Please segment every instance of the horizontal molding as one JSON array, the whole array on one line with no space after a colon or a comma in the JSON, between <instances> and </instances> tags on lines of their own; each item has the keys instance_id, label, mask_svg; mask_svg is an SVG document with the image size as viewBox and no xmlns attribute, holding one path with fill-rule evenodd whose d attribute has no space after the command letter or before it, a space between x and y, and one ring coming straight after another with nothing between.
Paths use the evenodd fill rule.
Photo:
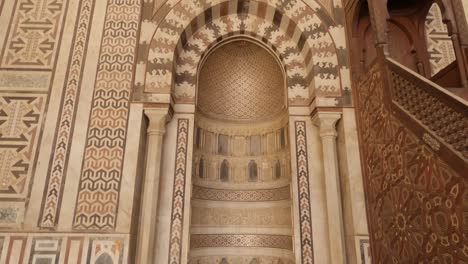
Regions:
<instances>
[{"instance_id":1,"label":"horizontal molding","mask_svg":"<svg viewBox=\"0 0 468 264\"><path fill-rule=\"evenodd\" d=\"M259 201L272 201L291 200L291 194L290 187L288 186L283 187L275 189L261 190L224 190L203 188L198 186L193 186L192 195L193 199L203 200L222 201L254 202Z\"/></svg>"},{"instance_id":2,"label":"horizontal molding","mask_svg":"<svg viewBox=\"0 0 468 264\"><path fill-rule=\"evenodd\" d=\"M204 257L208 257L212 256L213 257L218 256L222 257L231 256L249 256L264 257L285 258L294 261L294 256L292 250L275 249L263 248L229 248L222 247L218 248L209 248L191 249L189 253L189 259L194 259Z\"/></svg>"},{"instance_id":3,"label":"horizontal molding","mask_svg":"<svg viewBox=\"0 0 468 264\"><path fill-rule=\"evenodd\" d=\"M191 203L192 207L203 208L220 208L245 209L249 209L249 208L253 209L266 208L274 210L278 208L282 208L291 207L293 203L289 200L273 201L261 201L257 202L249 203L234 201L220 201L204 200L192 199Z\"/></svg>"},{"instance_id":4,"label":"horizontal molding","mask_svg":"<svg viewBox=\"0 0 468 264\"><path fill-rule=\"evenodd\" d=\"M234 226L212 227L207 227L195 226L192 225L189 232L193 235L220 235L218 234L227 235L243 234L266 235L271 235L292 236L293 234L292 227L248 227Z\"/></svg>"},{"instance_id":5,"label":"horizontal molding","mask_svg":"<svg viewBox=\"0 0 468 264\"><path fill-rule=\"evenodd\" d=\"M278 235L245 234L210 234L208 235L205 234L201 235L191 235L190 240L190 246L192 249L201 248L224 247L248 247L271 248L290 250L294 249L292 243L292 236Z\"/></svg>"},{"instance_id":6,"label":"horizontal molding","mask_svg":"<svg viewBox=\"0 0 468 264\"><path fill-rule=\"evenodd\" d=\"M240 183L224 182L220 182L201 180L196 179L193 184L195 189L197 187L206 189L229 190L263 190L276 189L285 187L289 187L291 179L289 178L284 178L276 181L266 182L250 182Z\"/></svg>"}]
</instances>

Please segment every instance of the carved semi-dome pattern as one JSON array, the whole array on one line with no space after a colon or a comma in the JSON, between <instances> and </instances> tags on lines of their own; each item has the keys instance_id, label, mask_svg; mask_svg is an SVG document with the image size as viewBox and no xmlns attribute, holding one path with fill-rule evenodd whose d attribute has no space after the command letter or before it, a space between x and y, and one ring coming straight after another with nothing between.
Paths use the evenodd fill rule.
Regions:
<instances>
[{"instance_id":1,"label":"carved semi-dome pattern","mask_svg":"<svg viewBox=\"0 0 468 264\"><path fill-rule=\"evenodd\" d=\"M281 113L285 108L283 72L275 58L264 48L254 43L244 40L238 40L223 45L213 51L208 57L200 70L198 90L198 107L205 115L226 120L235 120L235 121L268 119Z\"/></svg>"}]
</instances>

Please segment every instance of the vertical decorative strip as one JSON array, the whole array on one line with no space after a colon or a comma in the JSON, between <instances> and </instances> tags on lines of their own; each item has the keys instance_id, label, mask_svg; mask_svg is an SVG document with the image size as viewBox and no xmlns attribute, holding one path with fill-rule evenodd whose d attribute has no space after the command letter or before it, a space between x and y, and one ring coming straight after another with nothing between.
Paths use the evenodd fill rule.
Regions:
<instances>
[{"instance_id":1,"label":"vertical decorative strip","mask_svg":"<svg viewBox=\"0 0 468 264\"><path fill-rule=\"evenodd\" d=\"M298 195L299 207L300 234L301 244L301 264L313 264L313 251L312 228L311 216L310 191L308 161L306 130L306 121L295 121L295 127L297 170Z\"/></svg>"},{"instance_id":2,"label":"vertical decorative strip","mask_svg":"<svg viewBox=\"0 0 468 264\"><path fill-rule=\"evenodd\" d=\"M185 193L186 177L187 157L188 143L189 123L189 119L178 119L175 165L175 172L173 190L173 194L171 218L171 223L169 247L169 264L181 264L183 231L184 207Z\"/></svg>"},{"instance_id":3,"label":"vertical decorative strip","mask_svg":"<svg viewBox=\"0 0 468 264\"><path fill-rule=\"evenodd\" d=\"M109 0L106 17L94 93L93 97L85 147L82 170L79 184L73 224L74 230L94 230L105 231L114 230L116 223L123 162L124 158L126 133L129 113L129 106L135 60L139 15L141 0Z\"/></svg>"},{"instance_id":4,"label":"vertical decorative strip","mask_svg":"<svg viewBox=\"0 0 468 264\"><path fill-rule=\"evenodd\" d=\"M59 212L69 156L69 149L73 135L73 129L76 115L76 111L80 90L87 46L92 20L94 5L94 0L84 0L80 2L79 16L74 37L72 54L70 58L64 95L61 100L61 108L59 114L59 119L55 133L53 147L53 156L49 163L49 169L46 182L44 196L41 208L41 215L39 221L39 227L46 228L54 228L58 222Z\"/></svg>"}]
</instances>

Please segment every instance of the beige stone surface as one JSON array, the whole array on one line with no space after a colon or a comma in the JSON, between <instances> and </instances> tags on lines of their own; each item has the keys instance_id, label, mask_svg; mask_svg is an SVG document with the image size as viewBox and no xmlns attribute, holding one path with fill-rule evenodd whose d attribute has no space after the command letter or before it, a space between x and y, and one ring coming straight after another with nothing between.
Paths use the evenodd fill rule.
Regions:
<instances>
[{"instance_id":1,"label":"beige stone surface","mask_svg":"<svg viewBox=\"0 0 468 264\"><path fill-rule=\"evenodd\" d=\"M360 239L368 238L368 232L364 192L363 187L361 163L360 158L354 109L349 109L343 109L342 121L338 125L337 129L338 135L338 140L337 144L339 159L340 178L342 194L344 223L346 238L346 251L349 264L360 263L361 256L360 243Z\"/></svg>"},{"instance_id":2,"label":"beige stone surface","mask_svg":"<svg viewBox=\"0 0 468 264\"><path fill-rule=\"evenodd\" d=\"M312 213L312 228L314 252L321 252L313 255L315 263L330 263L330 254L328 228L328 218L326 213L327 207L326 202L323 166L322 162L323 158L319 133L318 128L313 125L309 116L295 116L290 118L290 141L294 140L295 131L294 124L297 121L305 122L307 131L307 147L309 155L308 158L310 186L310 205ZM300 234L300 221L298 216L299 204L297 197L298 190L296 177L292 177L292 193L297 194L293 196L294 220L293 219L294 234ZM291 155L291 171L292 175L297 175L298 171L297 166L297 159L296 155ZM294 244L296 249L300 248L300 236L294 236ZM301 263L301 258L300 253L297 249L295 252L295 263ZM291 153L296 153L297 151L295 144L291 144Z\"/></svg>"},{"instance_id":3,"label":"beige stone surface","mask_svg":"<svg viewBox=\"0 0 468 264\"><path fill-rule=\"evenodd\" d=\"M309 114L314 106L336 106L340 86L349 86L349 73L346 66L337 64L336 49L346 48L343 27L323 30L321 39L306 38L300 51L296 46L302 37L300 30L308 29L311 23L325 29L325 24L312 10L330 12L334 1L322 1L323 7L313 0L298 2L296 6L287 6L279 13L275 11L276 1L269 1L263 18L257 17L263 6L255 2L250 6L247 27L267 36L267 50L248 42L245 50L218 50L214 62L206 61L207 72L202 71L200 77L199 104L186 103L174 104L175 97L168 93L142 94L148 61L162 65L173 50L182 51L180 45L172 47L172 39L179 38L180 28L159 32L156 38L168 36L168 47L157 47L152 40L154 32L159 29L156 21L174 22L176 26L185 25L198 13L203 14L203 9L220 1L207 1L204 7L196 2L145 0L145 8L153 7L154 19L139 16L141 0L92 0L72 1L22 0L0 1L0 51L21 51L22 44L28 45L31 56L22 58L24 62L45 61L43 66L21 64L12 57L0 57L0 93L19 97L34 94L43 99L38 118L37 137L30 140L31 174L17 185L25 187L20 200L2 200L0 204L0 225L6 232L0 234L0 263L35 263L46 251L52 263L123 263L134 263L135 255L138 263L165 263L175 254L170 251L175 232L180 244L175 249L181 256L179 263L218 264L224 256L230 264L251 264L254 259L263 264L301 264L304 240L301 240L301 207L300 195L308 194L306 203L311 219L311 235L315 263L332 263L334 246L330 246L329 224L335 219L328 212L332 198L327 197L327 181L330 156L323 153L319 129L312 125ZM345 141L342 150L346 165L345 194L353 202L345 205L344 214L352 218L348 241L353 237L367 235L361 191L359 187L360 171L353 113L343 112ZM90 192L89 196L106 194L113 197L101 197L88 207L98 215L109 209L104 201L109 199L115 202L114 223L107 230L94 226L79 229L74 224L78 193L88 182L81 181L85 160L88 168L103 168L95 176L100 182L97 191L110 187L105 185L111 181L116 192ZM40 223L52 164L63 166L62 192L55 225L45 226ZM58 159L52 163L56 133L63 101L74 100L76 112L70 114L69 147L66 151L68 166ZM22 39L9 39L18 25L9 23L20 14L14 12L21 7L23 16L35 15L34 27L38 28L49 7L57 14L49 19L53 28ZM304 166L298 168L295 121L305 122L306 131L307 169L308 188L299 190L298 174L304 172ZM191 235L245 236L240 247L222 247L219 243L209 248L190 248ZM211 24L225 33L240 28L237 2L231 0L227 6L229 15L221 19L219 5L215 11L216 20ZM87 44L73 42L73 38L83 24L78 22L84 2L92 6L89 28L78 35L82 40L89 33ZM218 191L234 200L228 201L195 199L191 192L197 187ZM182 156L177 156L178 122L185 119L189 121L184 140L186 147ZM78 75L80 89L73 98L65 97L69 73ZM209 28L201 28L199 34L187 31L193 48L201 42L210 41ZM220 164L225 159L230 160L232 181L220 182ZM108 148L86 149L89 141L98 146L113 145L125 133L122 145L112 154ZM149 113L153 108L164 108L171 120L166 124ZM203 149L193 148L197 124L204 129ZM221 156L218 152L220 134L228 136L228 153ZM250 161L255 161L258 169L258 179L254 182L248 178ZM206 159L206 176L197 178L198 162L202 156ZM179 184L181 169L185 169L185 184L175 193L175 185ZM331 95L318 98L310 106L310 91ZM121 55L134 47L139 33L141 46L125 58ZM175 60L167 72L187 69ZM168 76L155 74L148 80L164 83ZM320 64L330 64L333 69L324 68L314 77L314 70ZM110 162L104 166L91 162L95 156ZM287 98L301 106L287 110ZM184 59L195 58L190 50L184 50ZM277 242L284 248L265 247L264 241L272 245ZM182 214L180 226L174 225L174 217ZM206 22L204 15L195 18L200 26ZM281 166L281 176L275 176L277 161ZM120 87L135 79L136 87ZM115 121L105 111L114 109ZM104 87L111 92L94 93ZM71 58L75 51L82 60ZM167 69L158 69L150 74L161 73ZM286 79L298 85L287 86ZM186 163L183 168L179 164L184 157ZM124 28L130 24L141 29ZM228 123L220 122L219 118L229 119ZM183 200L174 199L182 192ZM16 121L29 124L30 119ZM138 34L130 36L124 35L134 31ZM190 61L194 66L200 61ZM300 23L293 27L293 20ZM278 54L286 55L279 60Z\"/></svg>"},{"instance_id":4,"label":"beige stone surface","mask_svg":"<svg viewBox=\"0 0 468 264\"><path fill-rule=\"evenodd\" d=\"M107 5L107 1L98 1L96 4L92 27L91 28L91 37L86 56L86 62L83 74L83 83L80 98L78 104L75 127L80 129L75 129L73 136L70 154L70 160L81 161L83 158L84 147L86 140L86 132L89 120L89 113L91 108L92 94L96 77L97 68L103 30L103 25L105 21L105 12ZM79 179L81 172L82 162L70 162L67 172L68 179L65 183L63 200L68 202L68 206L64 206L61 210L61 216L58 226L60 230L72 230L72 224Z\"/></svg>"}]
</instances>

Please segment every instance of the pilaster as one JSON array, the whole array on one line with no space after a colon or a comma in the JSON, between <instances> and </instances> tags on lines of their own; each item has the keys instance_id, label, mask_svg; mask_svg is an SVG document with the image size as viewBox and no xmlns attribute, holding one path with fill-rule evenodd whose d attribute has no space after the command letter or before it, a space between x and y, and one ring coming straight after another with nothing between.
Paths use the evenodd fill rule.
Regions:
<instances>
[{"instance_id":1,"label":"pilaster","mask_svg":"<svg viewBox=\"0 0 468 264\"><path fill-rule=\"evenodd\" d=\"M341 118L341 113L329 112L318 112L313 118L314 124L319 127L320 131L319 131L322 144L323 159L326 195L327 212L328 218L329 247L330 249L331 263L346 263L345 233L344 231L343 216L340 185L337 146L337 137L336 124Z\"/></svg>"},{"instance_id":2,"label":"pilaster","mask_svg":"<svg viewBox=\"0 0 468 264\"><path fill-rule=\"evenodd\" d=\"M140 223L138 234L136 263L151 263L153 259L153 255L156 236L156 221L159 192L159 188L161 165L161 156L163 144L163 137L165 133L165 128L168 115L168 110L165 108L148 108L143 111L149 121L147 132L146 161L145 166L145 173L143 181Z\"/></svg>"}]
</instances>

